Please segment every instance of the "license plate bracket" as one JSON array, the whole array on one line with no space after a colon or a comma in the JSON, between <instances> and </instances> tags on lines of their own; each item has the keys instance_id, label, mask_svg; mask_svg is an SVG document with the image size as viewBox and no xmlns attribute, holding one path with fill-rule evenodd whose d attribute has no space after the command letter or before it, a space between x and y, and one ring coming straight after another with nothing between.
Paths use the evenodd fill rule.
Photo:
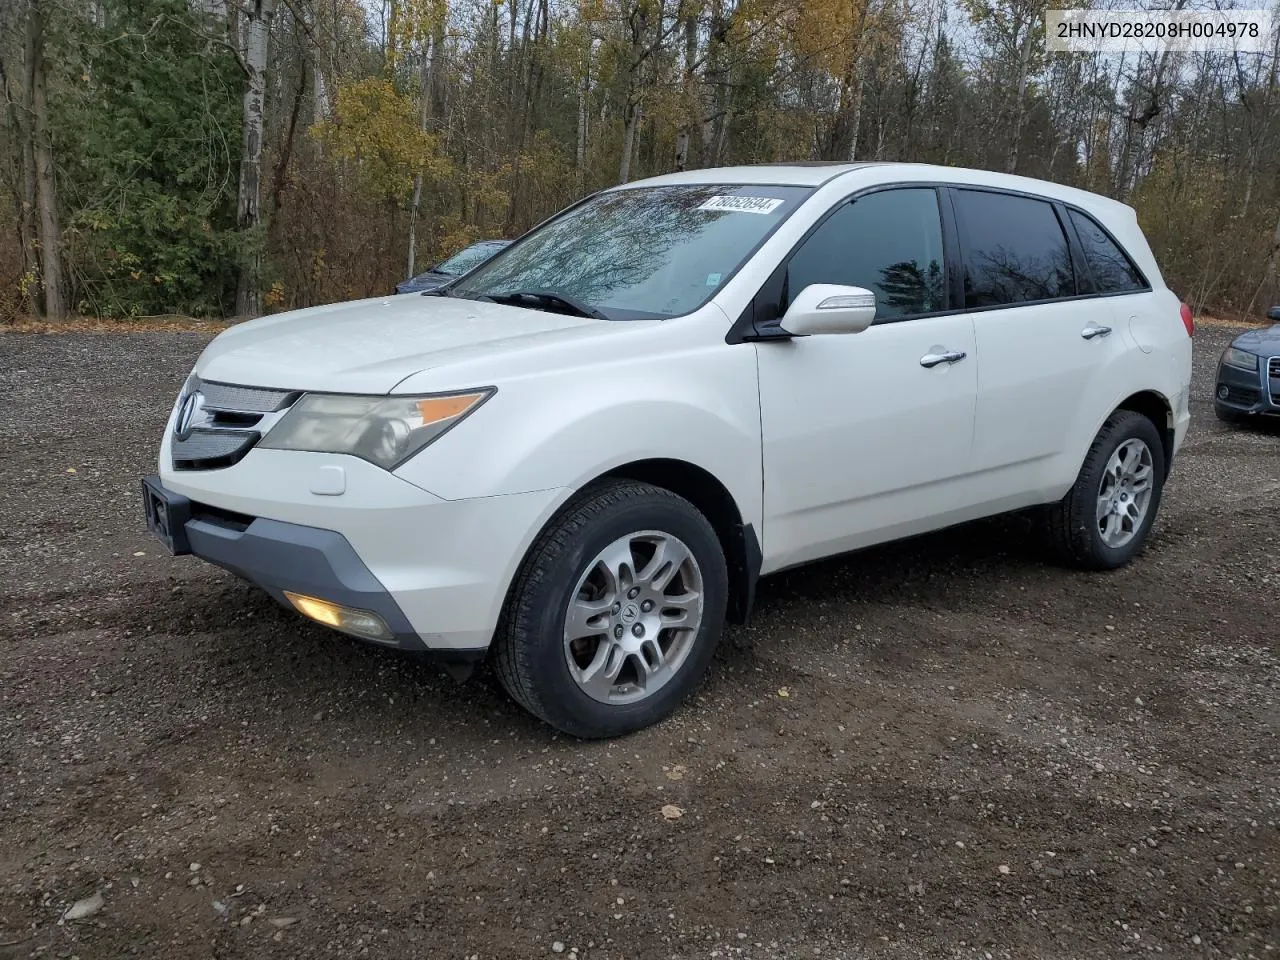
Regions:
<instances>
[{"instance_id":1,"label":"license plate bracket","mask_svg":"<svg viewBox=\"0 0 1280 960\"><path fill-rule=\"evenodd\" d=\"M143 505L148 529L175 556L185 555L191 552L185 525L191 514L189 499L167 490L162 486L158 477L147 477L142 480Z\"/></svg>"}]
</instances>

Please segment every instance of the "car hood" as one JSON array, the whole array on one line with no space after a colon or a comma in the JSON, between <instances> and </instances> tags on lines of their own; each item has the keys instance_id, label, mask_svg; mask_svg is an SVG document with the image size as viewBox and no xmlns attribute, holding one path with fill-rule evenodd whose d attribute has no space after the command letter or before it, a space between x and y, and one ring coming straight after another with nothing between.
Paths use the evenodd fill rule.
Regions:
<instances>
[{"instance_id":1,"label":"car hood","mask_svg":"<svg viewBox=\"0 0 1280 960\"><path fill-rule=\"evenodd\" d=\"M1270 327L1251 330L1239 336L1232 342L1232 346L1263 356L1275 356L1280 355L1280 323Z\"/></svg>"},{"instance_id":2,"label":"car hood","mask_svg":"<svg viewBox=\"0 0 1280 960\"><path fill-rule=\"evenodd\" d=\"M614 335L629 324L582 318L485 302L440 297L392 296L294 311L237 325L217 336L197 361L196 373L201 379L234 384L316 391L386 393L410 375L461 360L474 360L478 351L490 358L566 342Z\"/></svg>"}]
</instances>

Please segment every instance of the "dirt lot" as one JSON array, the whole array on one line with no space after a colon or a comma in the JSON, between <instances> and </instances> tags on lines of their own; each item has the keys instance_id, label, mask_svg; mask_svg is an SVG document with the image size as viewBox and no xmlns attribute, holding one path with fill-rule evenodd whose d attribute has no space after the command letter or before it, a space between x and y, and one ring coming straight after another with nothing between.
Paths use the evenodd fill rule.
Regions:
<instances>
[{"instance_id":1,"label":"dirt lot","mask_svg":"<svg viewBox=\"0 0 1280 960\"><path fill-rule=\"evenodd\" d=\"M756 623L731 634L701 695L667 723L621 742L584 744L558 737L517 710L485 675L460 686L434 669L313 628L212 566L161 556L139 519L137 477L150 470L162 422L205 334L0 336L0 958L470 957L731 958L1109 957L1150 951L1178 957L1276 957L1280 929L1280 430L1226 430L1208 406L1213 363L1232 331L1208 328L1198 337L1195 418L1146 556L1115 575L1080 575L1044 565L1022 521L989 521L766 580ZM60 921L65 909L100 891L103 906L87 919ZM683 808L681 819L664 820L663 804Z\"/></svg>"}]
</instances>

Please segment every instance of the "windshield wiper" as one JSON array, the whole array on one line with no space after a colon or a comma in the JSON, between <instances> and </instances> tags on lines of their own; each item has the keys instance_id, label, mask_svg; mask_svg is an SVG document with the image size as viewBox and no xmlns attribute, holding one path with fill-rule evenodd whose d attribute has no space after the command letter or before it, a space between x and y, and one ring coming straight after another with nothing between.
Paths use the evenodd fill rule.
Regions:
<instances>
[{"instance_id":1,"label":"windshield wiper","mask_svg":"<svg viewBox=\"0 0 1280 960\"><path fill-rule=\"evenodd\" d=\"M476 298L509 305L525 305L526 300L542 304L541 309L601 320L607 320L611 318L600 310L566 295L550 290L537 289L511 291L486 295Z\"/></svg>"}]
</instances>

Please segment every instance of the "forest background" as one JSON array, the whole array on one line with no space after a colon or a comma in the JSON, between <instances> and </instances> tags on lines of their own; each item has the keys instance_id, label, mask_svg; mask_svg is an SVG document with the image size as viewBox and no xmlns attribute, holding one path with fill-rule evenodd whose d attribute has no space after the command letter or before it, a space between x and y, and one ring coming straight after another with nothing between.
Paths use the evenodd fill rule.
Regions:
<instances>
[{"instance_id":1,"label":"forest background","mask_svg":"<svg viewBox=\"0 0 1280 960\"><path fill-rule=\"evenodd\" d=\"M1280 234L1280 35L1265 53L1061 54L1046 51L1042 3L1008 0L0 0L0 322L75 314L116 320L175 314L216 320L387 293L395 283L476 239L513 236L590 191L670 170L786 160L910 160L1006 171L1082 187L1133 204L1171 287L1199 311L1255 317L1280 296L1276 273Z\"/></svg>"}]
</instances>

